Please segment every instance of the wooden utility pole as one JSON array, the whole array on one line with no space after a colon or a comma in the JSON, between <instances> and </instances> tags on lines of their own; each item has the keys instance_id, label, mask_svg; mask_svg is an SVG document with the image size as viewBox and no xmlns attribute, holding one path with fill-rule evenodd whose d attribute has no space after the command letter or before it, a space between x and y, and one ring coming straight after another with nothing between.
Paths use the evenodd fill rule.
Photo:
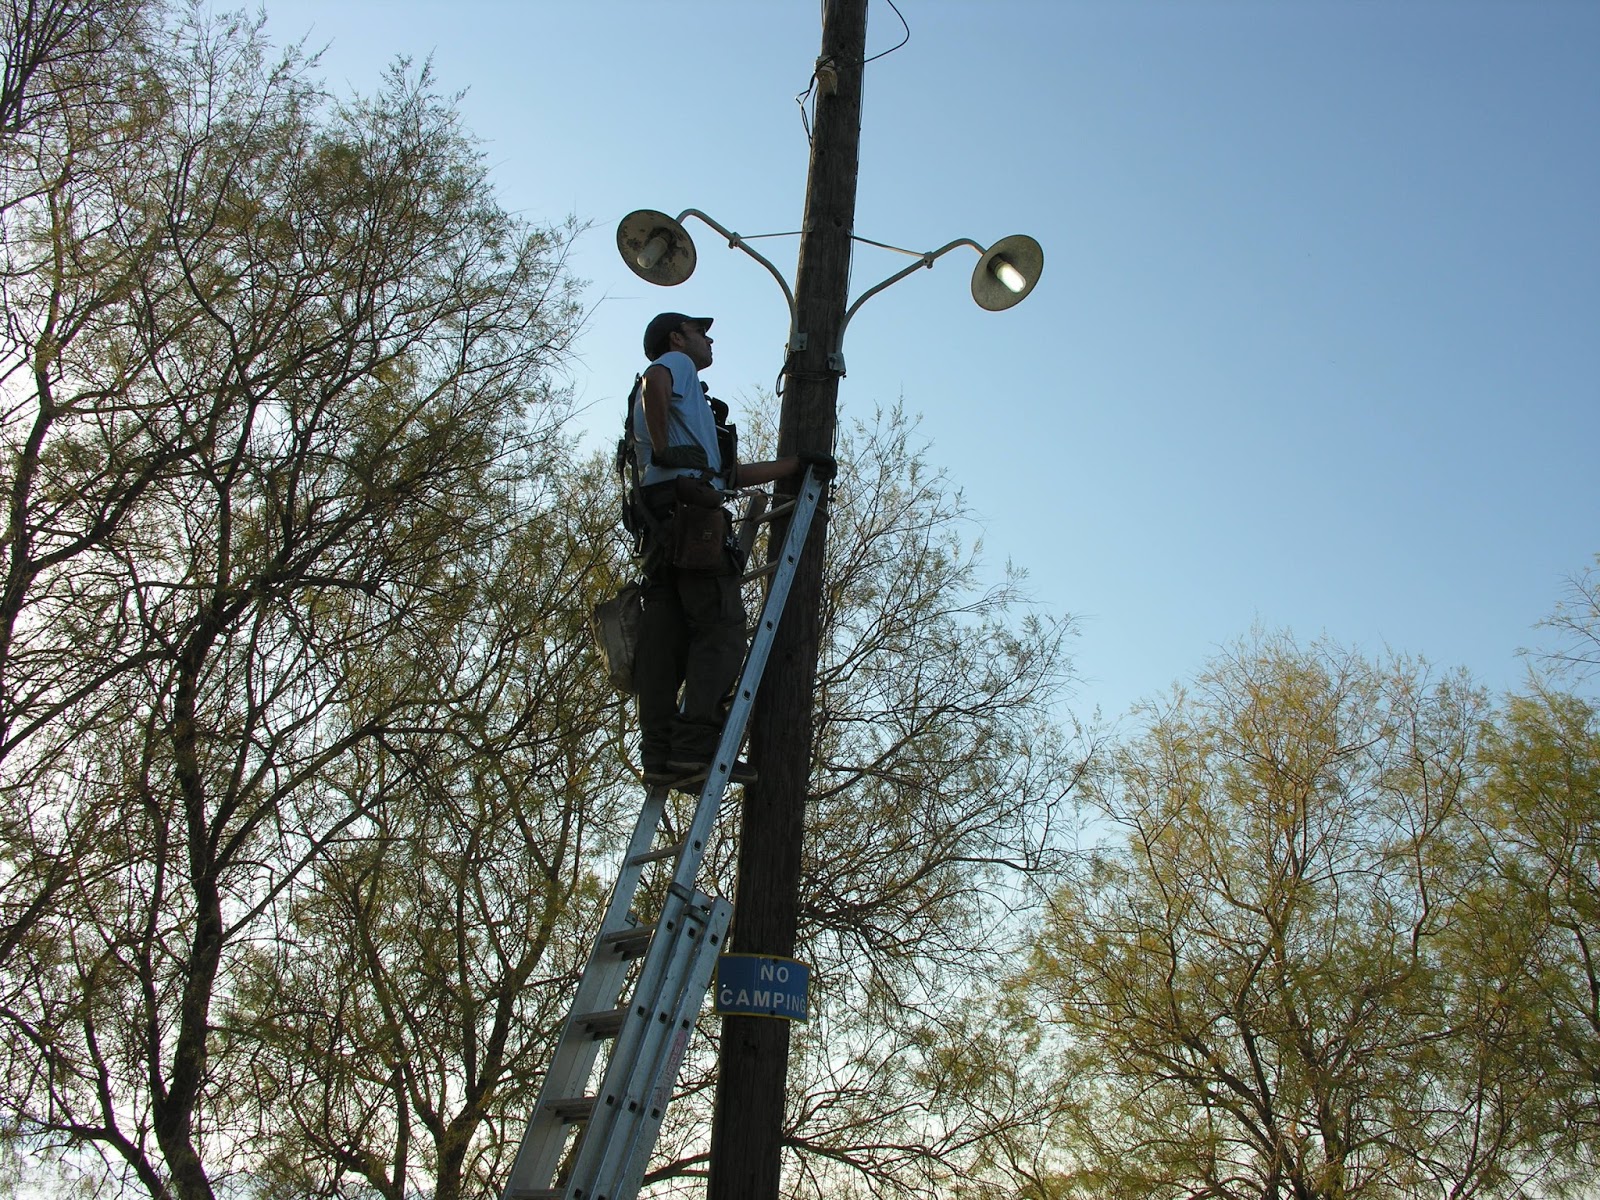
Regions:
<instances>
[{"instance_id":1,"label":"wooden utility pole","mask_svg":"<svg viewBox=\"0 0 1600 1200\"><path fill-rule=\"evenodd\" d=\"M795 289L797 334L805 343L790 353L779 429L779 455L834 449L839 374L834 357L847 304L858 169L868 0L826 0L816 79L815 121ZM826 509L818 511L776 637L752 719L750 751L761 778L745 789L731 952L792 957L796 943L801 856L809 778L826 524ZM725 1015L712 1137L709 1200L776 1200L779 1189L790 1028L786 1019ZM783 527L771 531L772 546L781 544Z\"/></svg>"}]
</instances>

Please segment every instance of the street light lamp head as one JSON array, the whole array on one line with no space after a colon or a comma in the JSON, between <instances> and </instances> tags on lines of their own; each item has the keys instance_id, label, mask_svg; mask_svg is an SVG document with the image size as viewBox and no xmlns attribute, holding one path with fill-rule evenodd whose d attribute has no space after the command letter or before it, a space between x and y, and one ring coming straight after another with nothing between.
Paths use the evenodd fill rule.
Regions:
<instances>
[{"instance_id":1,"label":"street light lamp head","mask_svg":"<svg viewBox=\"0 0 1600 1200\"><path fill-rule=\"evenodd\" d=\"M982 256L973 273L971 287L974 300L986 310L999 311L1009 308L1024 299L1036 285L1042 273L1044 251L1033 237L1018 234L1004 238L992 245Z\"/></svg>"},{"instance_id":2,"label":"street light lamp head","mask_svg":"<svg viewBox=\"0 0 1600 1200\"><path fill-rule=\"evenodd\" d=\"M634 273L648 282L661 286L674 286L687 280L693 273L697 260L693 241L679 221L663 213L652 210L637 210L624 217L617 228L617 246L623 260Z\"/></svg>"}]
</instances>

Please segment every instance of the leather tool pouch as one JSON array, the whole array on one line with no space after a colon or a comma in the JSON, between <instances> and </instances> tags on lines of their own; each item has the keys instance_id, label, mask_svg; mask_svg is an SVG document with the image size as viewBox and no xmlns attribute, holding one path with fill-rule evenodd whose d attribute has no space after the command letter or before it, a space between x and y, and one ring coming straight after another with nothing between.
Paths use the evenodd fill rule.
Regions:
<instances>
[{"instance_id":1,"label":"leather tool pouch","mask_svg":"<svg viewBox=\"0 0 1600 1200\"><path fill-rule=\"evenodd\" d=\"M681 570L719 574L728 571L731 565L726 549L731 524L719 492L703 480L690 477L678 477L676 489L676 500L671 521L672 565Z\"/></svg>"}]
</instances>

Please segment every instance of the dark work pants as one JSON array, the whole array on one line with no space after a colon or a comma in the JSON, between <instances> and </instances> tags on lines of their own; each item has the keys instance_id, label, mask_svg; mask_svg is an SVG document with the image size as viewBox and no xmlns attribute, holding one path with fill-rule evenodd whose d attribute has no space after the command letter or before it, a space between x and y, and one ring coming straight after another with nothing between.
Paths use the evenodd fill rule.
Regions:
<instances>
[{"instance_id":1,"label":"dark work pants","mask_svg":"<svg viewBox=\"0 0 1600 1200\"><path fill-rule=\"evenodd\" d=\"M745 617L739 581L730 561L728 574L713 575L687 572L664 566L646 580L643 595L643 622L635 667L635 680L638 687L642 764L647 769L661 769L669 761L708 762L713 756L724 718L724 702L736 682L745 653Z\"/></svg>"}]
</instances>

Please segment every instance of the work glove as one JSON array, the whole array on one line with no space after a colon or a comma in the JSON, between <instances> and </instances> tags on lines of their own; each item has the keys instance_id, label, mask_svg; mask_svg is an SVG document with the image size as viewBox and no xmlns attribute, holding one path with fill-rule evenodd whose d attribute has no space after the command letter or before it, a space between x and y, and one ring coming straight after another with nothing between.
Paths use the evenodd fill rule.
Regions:
<instances>
[{"instance_id":1,"label":"work glove","mask_svg":"<svg viewBox=\"0 0 1600 1200\"><path fill-rule=\"evenodd\" d=\"M800 451L797 456L802 468L810 467L819 482L829 482L837 476L838 464L833 455L818 451Z\"/></svg>"},{"instance_id":2,"label":"work glove","mask_svg":"<svg viewBox=\"0 0 1600 1200\"><path fill-rule=\"evenodd\" d=\"M652 452L652 460L655 465L665 468L689 468L708 469L708 460L704 448L693 443L667 446Z\"/></svg>"}]
</instances>

